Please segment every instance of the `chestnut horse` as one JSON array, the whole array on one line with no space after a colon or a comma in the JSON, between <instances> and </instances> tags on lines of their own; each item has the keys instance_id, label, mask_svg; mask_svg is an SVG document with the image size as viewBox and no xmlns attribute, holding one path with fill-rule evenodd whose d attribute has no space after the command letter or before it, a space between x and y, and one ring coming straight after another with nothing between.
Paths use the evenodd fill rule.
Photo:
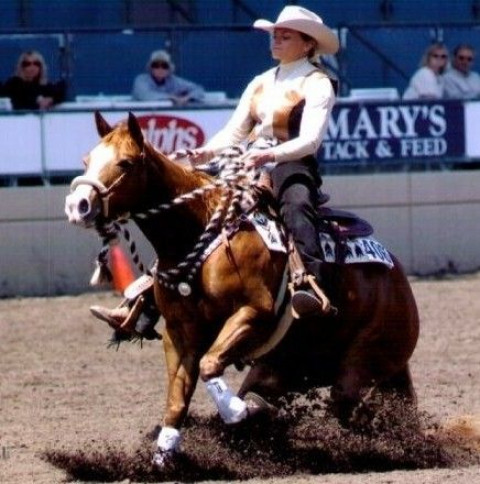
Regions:
<instances>
[{"instance_id":1,"label":"chestnut horse","mask_svg":"<svg viewBox=\"0 0 480 484\"><path fill-rule=\"evenodd\" d=\"M269 250L257 231L241 217L242 209L229 210L233 203L231 186L219 184L211 175L185 167L156 151L144 138L136 117L130 113L127 121L111 128L100 114L96 113L96 126L102 141L85 158L86 170L84 175L75 179L66 200L66 212L71 223L86 227L104 227L119 219L132 218L152 245L158 258L153 274L155 301L165 320L163 337L168 375L167 404L154 461L159 467L175 453L180 437L179 430L185 417L199 376L204 381L223 419L228 423L238 422L249 415L244 398L250 391L273 403L288 391L304 391L315 386L332 386L333 409L341 420L346 422L367 391L374 387L383 390L395 390L414 401L415 397L408 364L417 342L419 327L417 308L409 283L398 261L392 255L393 267L375 263L325 263L323 277L325 289L338 312L327 317L295 320L281 338L276 334L279 319L292 321L290 303L279 304L280 294L284 292L287 257L285 252ZM233 395L221 377L227 365L254 362L237 395ZM205 256L203 249L222 232L220 243Z\"/></svg>"}]
</instances>

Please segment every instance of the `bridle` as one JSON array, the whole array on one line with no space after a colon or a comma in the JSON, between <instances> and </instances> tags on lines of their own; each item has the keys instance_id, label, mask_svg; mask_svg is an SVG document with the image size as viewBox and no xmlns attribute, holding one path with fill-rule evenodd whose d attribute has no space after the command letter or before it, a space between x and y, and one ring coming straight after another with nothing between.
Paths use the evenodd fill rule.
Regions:
<instances>
[{"instance_id":1,"label":"bridle","mask_svg":"<svg viewBox=\"0 0 480 484\"><path fill-rule=\"evenodd\" d=\"M109 218L109 200L113 190L121 181L126 174L123 173L107 188L103 183L96 179L91 178L85 175L78 176L73 179L70 185L70 191L73 192L77 187L81 185L85 185L89 186L94 189L98 196L100 200L101 204L101 214L105 220Z\"/></svg>"}]
</instances>

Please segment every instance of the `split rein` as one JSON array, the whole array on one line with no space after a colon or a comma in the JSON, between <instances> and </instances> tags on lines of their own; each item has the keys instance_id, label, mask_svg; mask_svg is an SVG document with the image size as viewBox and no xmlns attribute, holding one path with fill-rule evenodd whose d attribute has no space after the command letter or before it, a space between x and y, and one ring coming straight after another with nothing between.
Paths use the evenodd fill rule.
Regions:
<instances>
[{"instance_id":1,"label":"split rein","mask_svg":"<svg viewBox=\"0 0 480 484\"><path fill-rule=\"evenodd\" d=\"M190 252L177 266L166 270L159 270L155 265L153 269L160 284L169 289L177 289L181 295L188 296L191 292L191 283L204 261L208 256L206 249L217 236L231 226L242 212L242 203L246 195L256 183L253 171L245 171L241 158L245 153L243 146L235 146L224 151L207 164L202 166L202 171L217 171L218 175L211 183L179 196L168 203L164 203L145 211L129 215L134 220L145 220L175 207L199 198L208 192L220 188L224 190L214 211L203 232ZM104 242L96 260L96 269L89 284L95 285L112 280L112 275L108 267L108 257L110 246L118 242L120 233L128 245L133 262L142 274L153 275L151 271L145 268L138 255L137 249L129 231L124 225L128 223L128 218L118 220L96 225L95 229ZM88 182L99 192L100 198L106 191L105 187L100 187L99 183ZM188 152L178 152L177 158L188 156Z\"/></svg>"}]
</instances>

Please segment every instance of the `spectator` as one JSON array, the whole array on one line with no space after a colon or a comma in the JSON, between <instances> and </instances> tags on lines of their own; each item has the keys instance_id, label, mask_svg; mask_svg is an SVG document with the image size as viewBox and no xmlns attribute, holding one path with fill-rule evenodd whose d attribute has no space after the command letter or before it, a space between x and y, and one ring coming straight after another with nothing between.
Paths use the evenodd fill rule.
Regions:
<instances>
[{"instance_id":1,"label":"spectator","mask_svg":"<svg viewBox=\"0 0 480 484\"><path fill-rule=\"evenodd\" d=\"M472 71L472 67L475 57L475 51L473 47L467 44L459 44L453 51L453 56L451 60L451 68L447 70L444 77L445 85L445 97L452 99L470 99L480 97L480 75L476 72Z\"/></svg>"},{"instance_id":2,"label":"spectator","mask_svg":"<svg viewBox=\"0 0 480 484\"><path fill-rule=\"evenodd\" d=\"M169 54L163 50L158 50L153 52L147 65L147 72L140 74L135 78L132 93L133 99L140 101L170 100L176 105L184 105L190 102L201 102L204 97L204 91L203 87L199 85L173 74L175 67Z\"/></svg>"},{"instance_id":3,"label":"spectator","mask_svg":"<svg viewBox=\"0 0 480 484\"><path fill-rule=\"evenodd\" d=\"M423 99L440 99L444 97L444 77L443 75L448 63L448 51L444 44L436 42L429 46L422 57L420 67L411 78L408 86L403 96L404 100Z\"/></svg>"},{"instance_id":4,"label":"spectator","mask_svg":"<svg viewBox=\"0 0 480 484\"><path fill-rule=\"evenodd\" d=\"M2 95L11 99L13 109L23 109L30 110L47 109L65 100L66 86L64 80L54 83L48 81L47 67L43 57L38 51L30 50L21 54L16 64L15 74L6 81L2 89Z\"/></svg>"}]
</instances>

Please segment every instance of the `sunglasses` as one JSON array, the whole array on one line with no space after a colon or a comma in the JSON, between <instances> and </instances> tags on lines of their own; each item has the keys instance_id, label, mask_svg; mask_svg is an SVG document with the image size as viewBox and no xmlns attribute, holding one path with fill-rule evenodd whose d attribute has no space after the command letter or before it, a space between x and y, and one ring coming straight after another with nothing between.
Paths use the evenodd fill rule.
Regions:
<instances>
[{"instance_id":1,"label":"sunglasses","mask_svg":"<svg viewBox=\"0 0 480 484\"><path fill-rule=\"evenodd\" d=\"M459 55L455 56L461 61L473 62L473 58L472 56L468 56Z\"/></svg>"},{"instance_id":2,"label":"sunglasses","mask_svg":"<svg viewBox=\"0 0 480 484\"><path fill-rule=\"evenodd\" d=\"M32 65L39 67L41 66L41 63L38 61L28 61L26 60L21 62L21 65L23 68L28 67Z\"/></svg>"},{"instance_id":3,"label":"sunglasses","mask_svg":"<svg viewBox=\"0 0 480 484\"><path fill-rule=\"evenodd\" d=\"M170 69L170 65L166 62L162 61L155 61L150 64L150 67L154 69L159 68L166 69L166 70Z\"/></svg>"},{"instance_id":4,"label":"sunglasses","mask_svg":"<svg viewBox=\"0 0 480 484\"><path fill-rule=\"evenodd\" d=\"M447 55L445 54L431 54L430 56L434 58L438 58L445 59L447 58Z\"/></svg>"}]
</instances>

